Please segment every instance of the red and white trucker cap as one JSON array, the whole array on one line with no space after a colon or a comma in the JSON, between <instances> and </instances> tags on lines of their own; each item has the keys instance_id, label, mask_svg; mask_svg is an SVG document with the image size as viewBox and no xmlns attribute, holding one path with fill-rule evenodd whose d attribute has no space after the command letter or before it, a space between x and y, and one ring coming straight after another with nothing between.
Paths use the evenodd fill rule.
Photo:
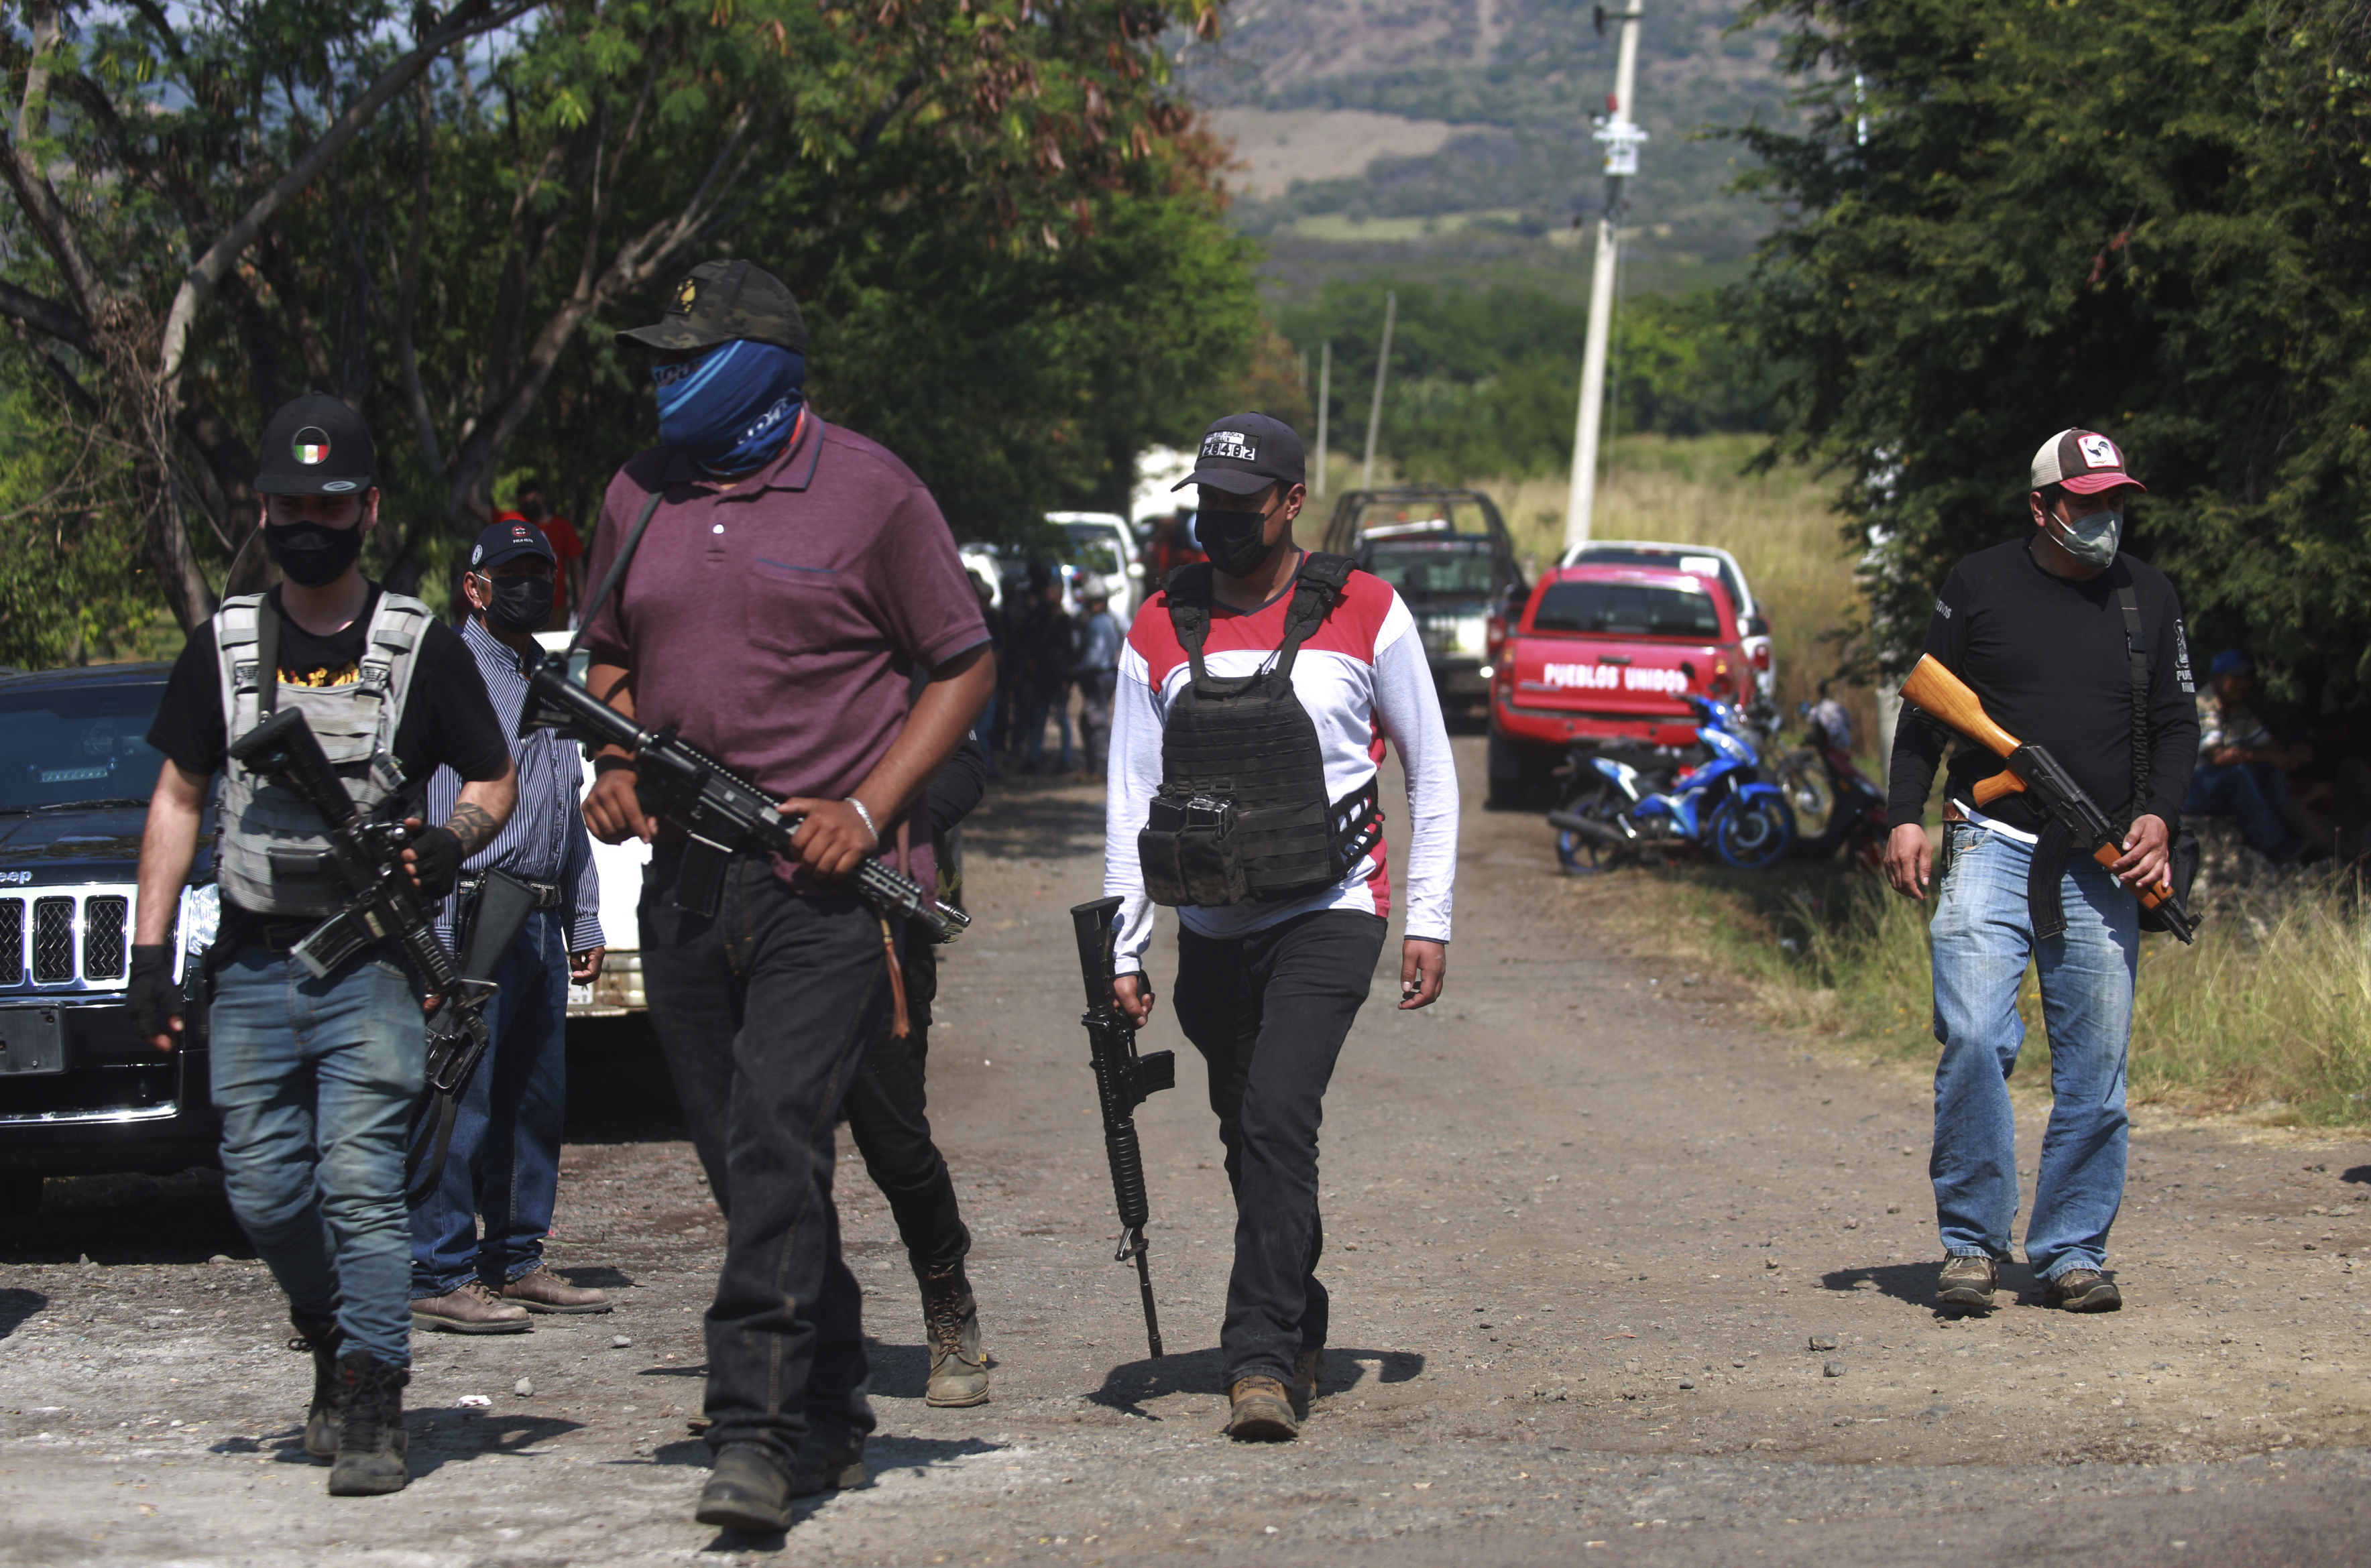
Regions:
<instances>
[{"instance_id":1,"label":"red and white trucker cap","mask_svg":"<svg viewBox=\"0 0 2371 1568\"><path fill-rule=\"evenodd\" d=\"M2122 452L2109 437L2090 431L2070 428L2048 439L2032 458L2030 488L2037 490L2056 484L2074 493L2088 495L2125 485L2145 491L2146 488L2126 473Z\"/></svg>"}]
</instances>

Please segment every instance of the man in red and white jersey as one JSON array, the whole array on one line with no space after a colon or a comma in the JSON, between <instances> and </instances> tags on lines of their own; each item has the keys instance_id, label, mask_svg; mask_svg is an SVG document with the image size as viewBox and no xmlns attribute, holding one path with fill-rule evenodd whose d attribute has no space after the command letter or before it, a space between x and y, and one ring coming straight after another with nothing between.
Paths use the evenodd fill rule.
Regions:
<instances>
[{"instance_id":1,"label":"man in red and white jersey","mask_svg":"<svg viewBox=\"0 0 2371 1568\"><path fill-rule=\"evenodd\" d=\"M1283 422L1250 412L1222 418L1206 432L1194 474L1207 563L1181 568L1136 617L1118 664L1108 789L1105 894L1121 897L1115 998L1141 1026L1153 999L1141 970L1157 903L1176 907L1180 923L1175 1008L1184 1032L1205 1057L1239 1217L1221 1347L1234 1437L1291 1439L1321 1374L1329 1298L1314 1272L1322 1249L1316 1148L1324 1090L1381 955L1393 898L1376 789L1387 742L1402 758L1411 824L1400 1008L1424 1008L1440 996L1449 939L1458 815L1457 782L1432 678L1413 617L1389 584L1336 556L1309 555L1291 545L1291 525L1306 501L1302 443Z\"/></svg>"}]
</instances>

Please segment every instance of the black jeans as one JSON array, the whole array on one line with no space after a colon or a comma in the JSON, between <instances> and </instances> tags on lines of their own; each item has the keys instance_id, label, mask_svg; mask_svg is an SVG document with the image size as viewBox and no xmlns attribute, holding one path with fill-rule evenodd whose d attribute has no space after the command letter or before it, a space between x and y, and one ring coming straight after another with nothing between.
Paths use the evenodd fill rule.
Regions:
<instances>
[{"instance_id":1,"label":"black jeans","mask_svg":"<svg viewBox=\"0 0 2371 1568\"><path fill-rule=\"evenodd\" d=\"M711 1447L743 1441L769 1447L787 1470L810 1425L827 1439L873 1430L858 1285L842 1259L832 1186L836 1121L861 1056L889 1009L885 959L878 917L851 894L820 898L795 896L763 860L737 857L726 875L717 916L700 919L673 902L683 846L659 844L647 870L638 914L649 1009L712 1192L728 1218L726 1258L705 1324Z\"/></svg>"},{"instance_id":2,"label":"black jeans","mask_svg":"<svg viewBox=\"0 0 2371 1568\"><path fill-rule=\"evenodd\" d=\"M1310 912L1239 940L1215 941L1181 929L1174 1007L1183 1030L1208 1062L1211 1107L1220 1119L1227 1174L1238 1205L1234 1259L1221 1337L1224 1382L1267 1375L1288 1382L1296 1355L1326 1343L1330 1301L1314 1271L1322 1251L1317 1151L1323 1097L1349 1026L1367 997L1387 924L1371 914L1338 909Z\"/></svg>"},{"instance_id":3,"label":"black jeans","mask_svg":"<svg viewBox=\"0 0 2371 1568\"><path fill-rule=\"evenodd\" d=\"M901 941L911 1032L906 1040L892 1037L890 1018L885 1017L862 1059L845 1101L845 1115L868 1172L887 1201L914 1269L942 1274L964 1262L971 1245L949 1170L934 1143L927 1113L925 1074L931 1003L936 991L936 959L929 936L918 924L908 923Z\"/></svg>"}]
</instances>

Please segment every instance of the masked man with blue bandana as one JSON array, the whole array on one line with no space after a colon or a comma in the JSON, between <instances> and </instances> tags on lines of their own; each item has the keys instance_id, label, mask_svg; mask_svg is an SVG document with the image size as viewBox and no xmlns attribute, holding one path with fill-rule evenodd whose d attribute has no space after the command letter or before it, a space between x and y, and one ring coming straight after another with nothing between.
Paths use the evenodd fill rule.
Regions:
<instances>
[{"instance_id":1,"label":"masked man with blue bandana","mask_svg":"<svg viewBox=\"0 0 2371 1568\"><path fill-rule=\"evenodd\" d=\"M2166 575L2120 548L2129 502L2144 491L2108 435L2070 428L2045 441L2030 464L2030 530L1960 561L1942 584L1924 650L1972 688L2001 728L2048 751L2124 830L2114 866L2099 864L2019 792L1978 808L1974 787L2004 766L1990 749L1964 741L1948 766L1941 883L1930 928L1937 1062L1931 1175L1944 1253L1936 1304L1950 1313L1990 1309L2018 1205L2014 1111L2007 1085L2024 1040L2017 997L2029 963L2037 969L2050 1045L2053 1101L2026 1237L2027 1262L2047 1305L2076 1312L2113 1311L2122 1299L2105 1272L2108 1233L2122 1202L2128 1132L2124 1077L2141 928L2135 888L2162 882L2197 748L2198 728L2180 603ZM1886 876L1900 894L1922 901L1936 871L1921 815L1949 732L1906 709L1892 749Z\"/></svg>"},{"instance_id":2,"label":"masked man with blue bandana","mask_svg":"<svg viewBox=\"0 0 2371 1568\"><path fill-rule=\"evenodd\" d=\"M680 904L686 836L642 808L630 757L605 754L584 809L588 827L607 843L636 836L654 844L637 915L650 1011L714 1195L730 1218L725 1259L707 1322L709 1441L716 1460L696 1512L701 1524L767 1532L787 1527L791 1497L862 1481L862 1440L873 1428L858 1286L841 1257L832 1193L835 1124L870 1041L911 1027L901 933L848 890L848 873L876 855L928 888L936 882L926 787L967 732L995 681L988 629L947 525L923 484L885 447L822 420L805 399L806 327L788 289L746 260L704 262L679 284L659 323L619 334L626 347L653 351L661 444L628 461L609 487L586 581L606 584L626 537L650 525L612 595L587 607L590 688L650 728L669 726L804 817L791 857L734 856L708 916Z\"/></svg>"}]
</instances>

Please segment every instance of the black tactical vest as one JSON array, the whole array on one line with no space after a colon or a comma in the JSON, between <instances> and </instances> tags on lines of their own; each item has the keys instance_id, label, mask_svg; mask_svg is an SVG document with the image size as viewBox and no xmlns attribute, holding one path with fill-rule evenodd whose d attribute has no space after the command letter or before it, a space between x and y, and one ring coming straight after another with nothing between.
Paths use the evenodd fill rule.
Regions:
<instances>
[{"instance_id":1,"label":"black tactical vest","mask_svg":"<svg viewBox=\"0 0 2371 1568\"><path fill-rule=\"evenodd\" d=\"M1163 778L1138 842L1148 894L1158 905L1220 907L1251 900L1279 901L1316 893L1339 882L1381 837L1382 817L1374 778L1341 801L1330 801L1316 730L1290 680L1299 648L1337 605L1353 565L1347 556L1311 553L1298 571L1282 641L1274 662L1247 676L1224 680L1209 675L1204 659L1214 568L1204 562L1177 568L1166 584L1168 613L1190 662L1191 679L1171 709L1163 734Z\"/></svg>"}]
</instances>

